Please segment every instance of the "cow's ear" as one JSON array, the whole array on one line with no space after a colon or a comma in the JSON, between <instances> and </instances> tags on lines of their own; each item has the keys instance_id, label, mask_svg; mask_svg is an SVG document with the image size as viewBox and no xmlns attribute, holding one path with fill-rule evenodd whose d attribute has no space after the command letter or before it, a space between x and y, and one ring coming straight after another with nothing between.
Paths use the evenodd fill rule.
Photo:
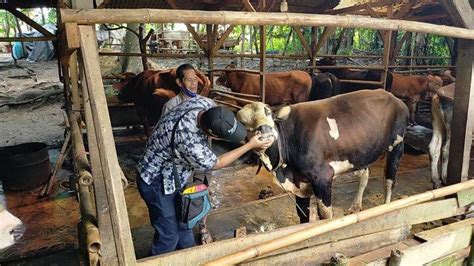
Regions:
<instances>
[{"instance_id":1,"label":"cow's ear","mask_svg":"<svg viewBox=\"0 0 474 266\"><path fill-rule=\"evenodd\" d=\"M291 112L291 110L290 106L285 106L280 109L276 111L275 112L275 120L279 121L284 120L286 120L289 116Z\"/></svg>"}]
</instances>

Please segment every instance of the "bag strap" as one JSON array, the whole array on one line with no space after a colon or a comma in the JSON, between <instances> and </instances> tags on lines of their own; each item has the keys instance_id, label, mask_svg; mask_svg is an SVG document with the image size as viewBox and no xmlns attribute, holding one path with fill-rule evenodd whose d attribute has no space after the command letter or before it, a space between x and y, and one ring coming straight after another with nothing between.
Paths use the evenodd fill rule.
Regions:
<instances>
[{"instance_id":1,"label":"bag strap","mask_svg":"<svg viewBox=\"0 0 474 266\"><path fill-rule=\"evenodd\" d=\"M181 185L182 185L179 179L177 172L175 160L176 155L175 144L175 134L179 123L184 116L191 111L198 110L205 110L202 108L196 107L185 111L179 118L174 125L172 130L171 141L170 139L171 144L171 148L172 154L171 152L172 158L172 174L174 179L175 185L175 189L177 190L181 189Z\"/></svg>"}]
</instances>

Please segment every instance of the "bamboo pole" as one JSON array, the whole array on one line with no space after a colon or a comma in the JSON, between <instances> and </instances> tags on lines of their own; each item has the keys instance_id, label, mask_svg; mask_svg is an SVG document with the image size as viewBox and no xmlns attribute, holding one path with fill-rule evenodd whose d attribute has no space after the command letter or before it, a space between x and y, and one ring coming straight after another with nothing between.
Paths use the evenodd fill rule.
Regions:
<instances>
[{"instance_id":1,"label":"bamboo pole","mask_svg":"<svg viewBox=\"0 0 474 266\"><path fill-rule=\"evenodd\" d=\"M371 66L367 66L349 65L335 65L333 66L314 66L316 67L308 66L305 68L310 69L314 68L321 69L365 69L378 70L382 70L384 69L383 66L377 65Z\"/></svg>"},{"instance_id":2,"label":"bamboo pole","mask_svg":"<svg viewBox=\"0 0 474 266\"><path fill-rule=\"evenodd\" d=\"M265 83L266 76L265 72L266 50L266 35L265 26L261 26L259 27L260 33L260 60L259 65L260 73L260 94L261 100L264 104L265 103L266 95L266 81ZM264 6L263 1L259 1L260 4L261 2L263 7Z\"/></svg>"},{"instance_id":3,"label":"bamboo pole","mask_svg":"<svg viewBox=\"0 0 474 266\"><path fill-rule=\"evenodd\" d=\"M211 93L220 93L227 94L235 96L247 97L252 98L260 99L260 96L251 94L238 93L236 92L226 91L214 89L213 90L212 88Z\"/></svg>"},{"instance_id":4,"label":"bamboo pole","mask_svg":"<svg viewBox=\"0 0 474 266\"><path fill-rule=\"evenodd\" d=\"M230 99L242 102L248 104L256 102L254 101L245 99L237 97L227 94L218 92L214 92L214 94Z\"/></svg>"},{"instance_id":5,"label":"bamboo pole","mask_svg":"<svg viewBox=\"0 0 474 266\"><path fill-rule=\"evenodd\" d=\"M314 237L330 231L363 221L389 212L428 201L456 193L463 190L474 188L474 180L470 180L465 182L418 194L394 201L390 203L382 205L336 219L333 219L323 224L317 224L282 237L253 246L236 253L225 256L207 263L204 265L221 265L236 264L255 257L261 256L268 253Z\"/></svg>"},{"instance_id":6,"label":"bamboo pole","mask_svg":"<svg viewBox=\"0 0 474 266\"><path fill-rule=\"evenodd\" d=\"M223 71L236 72L242 72L254 74L260 74L260 71L253 70L247 69L240 69L228 68L226 69L211 69L205 70L203 71L210 72L219 72Z\"/></svg>"},{"instance_id":7,"label":"bamboo pole","mask_svg":"<svg viewBox=\"0 0 474 266\"><path fill-rule=\"evenodd\" d=\"M213 98L214 102L225 105L238 109L240 109L243 107L236 105L234 105L234 104L219 100L215 99L214 100Z\"/></svg>"},{"instance_id":8,"label":"bamboo pole","mask_svg":"<svg viewBox=\"0 0 474 266\"><path fill-rule=\"evenodd\" d=\"M343 16L312 14L264 12L257 13L253 12L219 11L180 10L158 9L117 9L112 12L108 10L96 9L61 9L62 23L76 22L80 24L126 23L194 23L217 24L248 25L279 25L322 26L352 28L363 28L381 30L393 30L419 32L465 39L474 39L474 30L465 29L456 27L437 25L429 23L388 19L360 17L356 16Z\"/></svg>"},{"instance_id":9,"label":"bamboo pole","mask_svg":"<svg viewBox=\"0 0 474 266\"><path fill-rule=\"evenodd\" d=\"M57 37L55 36L51 37L0 37L0 42L28 42L45 41L52 41L57 40Z\"/></svg>"},{"instance_id":10,"label":"bamboo pole","mask_svg":"<svg viewBox=\"0 0 474 266\"><path fill-rule=\"evenodd\" d=\"M359 80L344 80L342 79L338 81L342 83L347 83L362 84L379 85L383 86L384 83L379 81L375 81Z\"/></svg>"}]
</instances>

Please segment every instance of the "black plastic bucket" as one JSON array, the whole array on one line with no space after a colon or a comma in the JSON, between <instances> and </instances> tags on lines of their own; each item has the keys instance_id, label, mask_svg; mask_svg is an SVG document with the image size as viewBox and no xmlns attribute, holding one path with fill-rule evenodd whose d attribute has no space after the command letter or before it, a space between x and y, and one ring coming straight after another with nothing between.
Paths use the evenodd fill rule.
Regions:
<instances>
[{"instance_id":1,"label":"black plastic bucket","mask_svg":"<svg viewBox=\"0 0 474 266\"><path fill-rule=\"evenodd\" d=\"M34 142L30 143L26 143L13 146L4 147L0 147L0 177L2 180L4 191L21 191L34 189L47 182L51 174L51 170L47 146L43 143Z\"/></svg>"}]
</instances>

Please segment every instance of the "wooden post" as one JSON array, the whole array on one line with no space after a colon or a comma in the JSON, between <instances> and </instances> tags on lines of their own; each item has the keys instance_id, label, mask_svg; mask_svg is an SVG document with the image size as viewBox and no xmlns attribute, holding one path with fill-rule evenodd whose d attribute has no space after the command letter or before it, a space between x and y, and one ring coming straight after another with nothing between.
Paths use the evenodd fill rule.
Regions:
<instances>
[{"instance_id":1,"label":"wooden post","mask_svg":"<svg viewBox=\"0 0 474 266\"><path fill-rule=\"evenodd\" d=\"M95 133L95 126L93 120L92 110L87 86L87 82L83 70L81 70L81 80L84 109L84 114L87 131L88 148L90 156L90 166L93 179L95 205L97 212L97 225L101 235L102 245L100 261L104 264L118 264L118 258L114 236L112 223L112 219L106 193L105 182L101 164L97 141L97 137Z\"/></svg>"},{"instance_id":2,"label":"wooden post","mask_svg":"<svg viewBox=\"0 0 474 266\"><path fill-rule=\"evenodd\" d=\"M457 66L457 74L454 101L453 118L451 124L451 128L456 130L451 130L451 142L449 151L449 155L447 183L452 184L460 182L468 177L468 173L470 158L470 153L472 141L472 129L474 118L474 41L459 40Z\"/></svg>"},{"instance_id":3,"label":"wooden post","mask_svg":"<svg viewBox=\"0 0 474 266\"><path fill-rule=\"evenodd\" d=\"M247 26L243 25L241 27L242 36L241 34L241 44L240 61L240 67L243 68L244 68L244 63L245 45L245 35L246 27Z\"/></svg>"},{"instance_id":4,"label":"wooden post","mask_svg":"<svg viewBox=\"0 0 474 266\"><path fill-rule=\"evenodd\" d=\"M316 66L316 57L317 53L316 48L318 36L318 27L311 27L311 66L314 67ZM312 75L314 72L314 71L312 68L311 71Z\"/></svg>"},{"instance_id":5,"label":"wooden post","mask_svg":"<svg viewBox=\"0 0 474 266\"><path fill-rule=\"evenodd\" d=\"M136 262L125 200L121 178L121 171L118 162L106 100L100 70L95 34L92 26L79 26L80 43L84 69L84 73L88 90L97 140L97 144L99 148L100 154L101 169L105 180L105 191L101 191L107 195L107 200L110 210L112 224L119 265L135 265Z\"/></svg>"},{"instance_id":6,"label":"wooden post","mask_svg":"<svg viewBox=\"0 0 474 266\"><path fill-rule=\"evenodd\" d=\"M265 71L266 51L266 37L265 26L260 26L260 78L261 100L264 104L265 102Z\"/></svg>"},{"instance_id":7,"label":"wooden post","mask_svg":"<svg viewBox=\"0 0 474 266\"><path fill-rule=\"evenodd\" d=\"M467 40L458 40L457 73L454 101L453 117L451 124L451 128L456 129L451 131L451 139L449 155L447 183L452 184L460 182L468 176L468 172L470 160L470 153L472 141L472 129L474 117L474 42ZM458 26L470 29L474 29L474 10L468 1L454 0L449 1L445 0L441 0L441 2L450 15L452 21Z\"/></svg>"},{"instance_id":8,"label":"wooden post","mask_svg":"<svg viewBox=\"0 0 474 266\"><path fill-rule=\"evenodd\" d=\"M208 60L208 69L210 70L214 69L213 68L213 56L215 56L211 53L213 52L212 48L214 44L215 40L213 34L213 25L211 24L207 24L206 26L207 40L207 52L206 52ZM209 79L211 84L211 88L213 87L214 83L214 74L212 71L210 72L209 73Z\"/></svg>"},{"instance_id":9,"label":"wooden post","mask_svg":"<svg viewBox=\"0 0 474 266\"><path fill-rule=\"evenodd\" d=\"M383 33L384 37L383 38L384 47L383 62L382 64L384 69L383 68L383 73L381 76L381 81L383 84L383 88L387 90L386 82L388 73L388 69L390 58L390 48L391 44L392 32L391 31L387 31Z\"/></svg>"}]
</instances>

